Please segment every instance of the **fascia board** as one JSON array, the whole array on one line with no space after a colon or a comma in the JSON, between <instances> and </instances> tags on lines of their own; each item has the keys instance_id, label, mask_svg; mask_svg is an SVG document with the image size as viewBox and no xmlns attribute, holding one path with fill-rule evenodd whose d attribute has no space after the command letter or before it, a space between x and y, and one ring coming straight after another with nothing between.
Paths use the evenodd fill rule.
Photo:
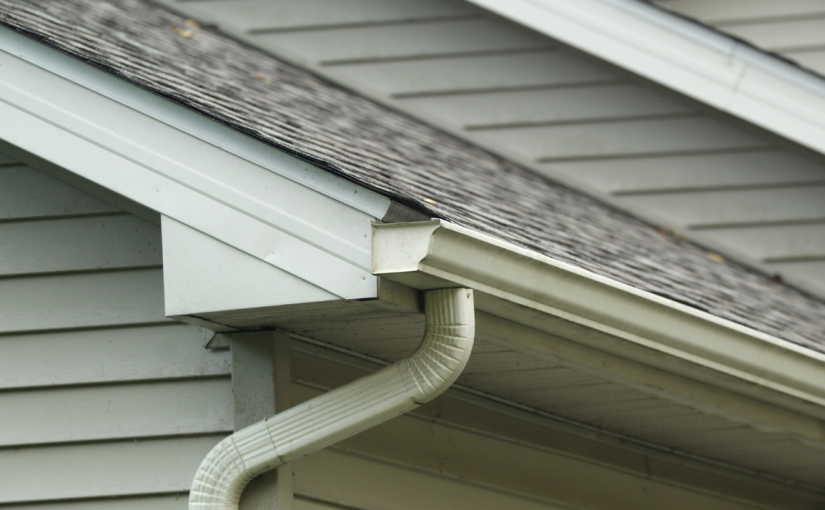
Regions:
<instances>
[{"instance_id":1,"label":"fascia board","mask_svg":"<svg viewBox=\"0 0 825 510\"><path fill-rule=\"evenodd\" d=\"M364 212L380 219L390 206L390 199L302 161L284 152L195 112L26 37L5 27L0 26L0 50L70 81L212 145Z\"/></svg>"},{"instance_id":2,"label":"fascia board","mask_svg":"<svg viewBox=\"0 0 825 510\"><path fill-rule=\"evenodd\" d=\"M787 62L720 33L647 4L632 0L468 0L473 3L502 16L695 99L817 151L825 153L825 79Z\"/></svg>"},{"instance_id":3,"label":"fascia board","mask_svg":"<svg viewBox=\"0 0 825 510\"><path fill-rule=\"evenodd\" d=\"M369 221L385 216L391 200L351 183L198 114L0 26L0 140L206 234L345 299L375 297L376 281L369 271Z\"/></svg>"},{"instance_id":4,"label":"fascia board","mask_svg":"<svg viewBox=\"0 0 825 510\"><path fill-rule=\"evenodd\" d=\"M809 415L825 417L825 355L595 274L485 235L440 220L405 224L374 224L373 229L373 273L419 289L453 285L473 288L476 292L476 307L486 313L649 366L767 402Z\"/></svg>"}]
</instances>

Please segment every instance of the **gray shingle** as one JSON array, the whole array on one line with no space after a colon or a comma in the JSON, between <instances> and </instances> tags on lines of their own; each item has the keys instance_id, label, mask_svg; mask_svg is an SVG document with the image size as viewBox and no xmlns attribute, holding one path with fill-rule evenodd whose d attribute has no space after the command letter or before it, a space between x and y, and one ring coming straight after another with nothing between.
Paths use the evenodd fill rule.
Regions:
<instances>
[{"instance_id":1,"label":"gray shingle","mask_svg":"<svg viewBox=\"0 0 825 510\"><path fill-rule=\"evenodd\" d=\"M328 83L308 73L216 33L186 26L184 19L142 0L0 0L0 19L2 23L98 67L379 192L404 201L432 214L603 275L781 338L825 352L825 303L735 264L713 262L702 248L660 233L651 226L470 145Z\"/></svg>"}]
</instances>

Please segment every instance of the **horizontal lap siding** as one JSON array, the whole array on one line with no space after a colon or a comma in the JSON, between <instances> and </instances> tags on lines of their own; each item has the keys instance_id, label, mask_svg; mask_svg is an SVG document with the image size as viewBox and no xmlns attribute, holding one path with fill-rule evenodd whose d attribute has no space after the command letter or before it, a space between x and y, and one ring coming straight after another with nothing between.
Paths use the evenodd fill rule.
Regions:
<instances>
[{"instance_id":1,"label":"horizontal lap siding","mask_svg":"<svg viewBox=\"0 0 825 510\"><path fill-rule=\"evenodd\" d=\"M747 1L727 0L665 0L659 3L717 27L722 30L768 50L780 53L804 66L821 73L825 70L825 6L821 1L813 0L751 0Z\"/></svg>"},{"instance_id":2,"label":"horizontal lap siding","mask_svg":"<svg viewBox=\"0 0 825 510\"><path fill-rule=\"evenodd\" d=\"M228 353L203 349L201 330L164 318L160 228L48 176L0 155L0 415L0 504L33 509L87 508L104 510L155 509L185 509L186 493L197 465L211 447L232 429L232 402Z\"/></svg>"},{"instance_id":3,"label":"horizontal lap siding","mask_svg":"<svg viewBox=\"0 0 825 510\"><path fill-rule=\"evenodd\" d=\"M6 222L0 223L0 260L3 260L0 276L8 276L33 272L39 273L124 268L158 267L162 264L161 243L158 227L141 219L130 215L113 215L30 221Z\"/></svg>"},{"instance_id":4,"label":"horizontal lap siding","mask_svg":"<svg viewBox=\"0 0 825 510\"><path fill-rule=\"evenodd\" d=\"M212 447L221 440L222 436L204 436L193 438L146 440L6 449L0 454L0 491L3 503L42 502L46 500L112 497L126 495L186 493L199 463Z\"/></svg>"},{"instance_id":5,"label":"horizontal lap siding","mask_svg":"<svg viewBox=\"0 0 825 510\"><path fill-rule=\"evenodd\" d=\"M298 461L294 465L294 487L299 509L365 509L380 508L389 510L474 508L543 509L568 508L610 509L651 508L687 509L815 508L761 486L759 495L752 493L753 486L745 491L756 504L719 495L738 483L729 479L710 479L711 473L694 473L708 493L668 481L669 468L656 457L647 458L629 450L608 454L600 461L559 451L558 445L575 445L581 438L566 437L536 421L511 422L504 416L474 407L453 391L434 402ZM339 365L320 350L297 344L293 352L293 400L300 403L318 394L317 388L338 379L340 383L360 372L351 365ZM648 409L642 421L652 421L655 405L650 405L651 400L605 392L589 394L588 379L565 368L543 369L560 373L555 380L543 380L546 386L583 384L581 392L567 403L582 409L585 402L594 404L589 408L613 407L614 411ZM685 423L708 417L674 405L663 410L659 404L659 412L672 419L672 427L685 432ZM788 445L776 444L753 447L760 454ZM586 451L600 456L606 446L593 443ZM746 436L738 425L727 422L731 432ZM510 373L514 386L523 386L521 380ZM681 437L701 441L698 435L685 434ZM473 420L462 418L463 411L472 413ZM460 378L460 384L477 376Z\"/></svg>"}]
</instances>

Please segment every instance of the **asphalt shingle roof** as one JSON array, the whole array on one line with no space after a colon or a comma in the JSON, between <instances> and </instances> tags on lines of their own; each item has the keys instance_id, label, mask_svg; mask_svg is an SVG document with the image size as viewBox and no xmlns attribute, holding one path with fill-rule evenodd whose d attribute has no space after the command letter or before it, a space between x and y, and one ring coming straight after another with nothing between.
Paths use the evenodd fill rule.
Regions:
<instances>
[{"instance_id":1,"label":"asphalt shingle roof","mask_svg":"<svg viewBox=\"0 0 825 510\"><path fill-rule=\"evenodd\" d=\"M825 352L825 303L734 263L713 261L701 247L661 233L651 226L476 147L385 108L218 33L189 26L184 19L144 0L0 0L0 23L102 69L383 194L399 199L431 214L639 288L703 310L766 333Z\"/></svg>"}]
</instances>

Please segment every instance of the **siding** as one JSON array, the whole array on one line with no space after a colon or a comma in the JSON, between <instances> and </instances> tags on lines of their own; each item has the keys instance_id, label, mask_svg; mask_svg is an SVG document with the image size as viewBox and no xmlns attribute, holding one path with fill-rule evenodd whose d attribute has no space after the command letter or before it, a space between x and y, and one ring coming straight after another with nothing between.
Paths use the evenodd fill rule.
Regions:
<instances>
[{"instance_id":1,"label":"siding","mask_svg":"<svg viewBox=\"0 0 825 510\"><path fill-rule=\"evenodd\" d=\"M203 349L200 329L167 320L163 312L160 228L0 154L0 410L0 507L36 509L81 508L108 510L186 508L186 491L197 467L206 452L232 428L232 402L228 353Z\"/></svg>"},{"instance_id":2,"label":"siding","mask_svg":"<svg viewBox=\"0 0 825 510\"><path fill-rule=\"evenodd\" d=\"M821 496L809 498L764 481L691 465L686 462L610 441L589 429L561 426L557 423L452 390L432 403L294 463L296 508L309 510L332 509L485 509L504 508L521 510L574 508L607 509L669 508L674 509L819 508ZM502 360L503 349L496 351L481 336L470 371L458 381L465 384L509 387L514 390L534 385L537 393L551 386L554 394L564 394L570 407L585 408L612 407L601 412L615 414L621 408L633 409L633 402L621 399L613 401L619 387L567 368L512 372L514 365ZM318 394L320 388L330 388L364 374L367 363L296 341L292 352L293 401L302 402ZM683 409L678 415L673 405L663 412L684 435L697 415ZM576 385L586 390L577 393L569 391ZM655 419L651 415L635 419L641 421ZM558 373L547 379L547 371ZM613 388L612 393L596 386Z\"/></svg>"},{"instance_id":3,"label":"siding","mask_svg":"<svg viewBox=\"0 0 825 510\"><path fill-rule=\"evenodd\" d=\"M816 0L785 0L780 2L767 0L750 0L745 2L734 0L664 0L659 3L672 9L710 24L726 32L748 41L758 46L780 54L818 73L825 73L825 4Z\"/></svg>"},{"instance_id":4,"label":"siding","mask_svg":"<svg viewBox=\"0 0 825 510\"><path fill-rule=\"evenodd\" d=\"M315 0L274 4L265 0L155 0L184 14L218 27L245 42L300 65L356 91L520 163L548 177L584 191L719 252L825 297L825 252L819 244L797 244L783 228L805 225L809 234L825 239L825 213L817 197L825 183L825 167L821 155L812 155L773 136L549 39L460 1L446 0L377 2L373 0ZM725 19L748 6L759 19L785 9L795 40L781 43L805 48L796 58L818 58L818 46L806 46L821 35L823 9L819 1L670 0L669 4ZM763 236L763 243L740 243L742 237ZM724 29L753 29L737 21Z\"/></svg>"}]
</instances>

